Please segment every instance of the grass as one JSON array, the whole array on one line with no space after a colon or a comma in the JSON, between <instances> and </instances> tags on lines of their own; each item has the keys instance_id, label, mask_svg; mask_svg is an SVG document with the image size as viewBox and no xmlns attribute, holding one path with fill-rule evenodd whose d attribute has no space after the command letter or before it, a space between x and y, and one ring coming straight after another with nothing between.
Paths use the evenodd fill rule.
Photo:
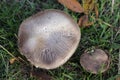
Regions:
<instances>
[{"instance_id":1,"label":"grass","mask_svg":"<svg viewBox=\"0 0 120 80\"><path fill-rule=\"evenodd\" d=\"M99 7L99 19L97 20L94 19L94 12L93 12L89 15L92 17L88 18L92 21L96 21L94 22L96 23L88 28L81 28L81 32L82 36L81 39L80 44L74 55L71 57L69 61L62 66L56 69L52 70L48 70L37 69L31 66L29 62L27 62L24 56L20 55L17 45L17 35L19 27L19 26L24 19L38 12L39 11L47 9L58 9L62 10L73 17L76 22L79 19L80 15L71 11L57 2L56 0L7 0L0 0L0 80L37 80L37 78L31 75L33 69L38 72L42 73L43 72L47 74L46 76L50 75L51 76L52 76L54 80L115 80L118 75L118 64L120 44L120 8L119 10L120 4L120 0L115 0L114 9L114 13L111 13L111 10L112 0L100 0L98 1ZM81 66L79 62L80 55L84 52L84 50L92 46L96 46L104 50L108 51L111 58L111 62L109 70L102 74L98 74L96 75L86 72ZM24 60L18 61L16 61L12 64L9 63L9 60L15 57L20 57Z\"/></svg>"}]
</instances>

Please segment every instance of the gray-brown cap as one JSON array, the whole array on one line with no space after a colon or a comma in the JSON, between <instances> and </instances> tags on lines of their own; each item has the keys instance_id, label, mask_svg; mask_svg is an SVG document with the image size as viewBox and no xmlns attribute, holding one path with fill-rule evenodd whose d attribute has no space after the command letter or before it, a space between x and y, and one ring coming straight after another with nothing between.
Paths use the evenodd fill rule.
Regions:
<instances>
[{"instance_id":1,"label":"gray-brown cap","mask_svg":"<svg viewBox=\"0 0 120 80\"><path fill-rule=\"evenodd\" d=\"M106 71L107 70L108 70L110 63L110 57L107 55L109 54L104 51L100 49L93 49L89 51L85 51L81 56L80 59L80 63L81 65L85 70L94 74L102 73Z\"/></svg>"},{"instance_id":2,"label":"gray-brown cap","mask_svg":"<svg viewBox=\"0 0 120 80\"><path fill-rule=\"evenodd\" d=\"M18 34L18 46L21 53L22 54L34 65L37 67L43 68L46 69L53 69L58 67L65 63L73 54L75 51L79 43L81 34L80 31L80 30L76 22L68 15L62 11L58 10L46 10L41 12L40 12L28 18L24 21L22 23L20 26Z\"/></svg>"}]
</instances>

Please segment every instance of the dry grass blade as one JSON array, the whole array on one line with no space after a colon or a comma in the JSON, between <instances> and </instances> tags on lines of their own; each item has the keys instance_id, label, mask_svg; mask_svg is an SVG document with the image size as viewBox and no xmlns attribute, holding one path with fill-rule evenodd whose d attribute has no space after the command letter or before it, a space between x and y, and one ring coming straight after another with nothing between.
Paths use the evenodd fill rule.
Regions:
<instances>
[{"instance_id":1,"label":"dry grass blade","mask_svg":"<svg viewBox=\"0 0 120 80\"><path fill-rule=\"evenodd\" d=\"M99 22L100 23L107 25L108 27L112 27L114 26L106 22L99 18L96 19L94 16L90 16L91 18Z\"/></svg>"},{"instance_id":2,"label":"dry grass blade","mask_svg":"<svg viewBox=\"0 0 120 80\"><path fill-rule=\"evenodd\" d=\"M112 0L112 5L111 12L113 13L114 4L114 0Z\"/></svg>"},{"instance_id":3,"label":"dry grass blade","mask_svg":"<svg viewBox=\"0 0 120 80\"><path fill-rule=\"evenodd\" d=\"M80 4L77 0L58 0L58 2L62 4L71 10L75 12L81 13L85 11L84 10Z\"/></svg>"},{"instance_id":4,"label":"dry grass blade","mask_svg":"<svg viewBox=\"0 0 120 80\"><path fill-rule=\"evenodd\" d=\"M95 7L96 18L98 18L99 14L98 10L98 6L96 4Z\"/></svg>"},{"instance_id":5,"label":"dry grass blade","mask_svg":"<svg viewBox=\"0 0 120 80\"><path fill-rule=\"evenodd\" d=\"M98 19L96 20L110 27L114 27L112 25L100 19Z\"/></svg>"}]
</instances>

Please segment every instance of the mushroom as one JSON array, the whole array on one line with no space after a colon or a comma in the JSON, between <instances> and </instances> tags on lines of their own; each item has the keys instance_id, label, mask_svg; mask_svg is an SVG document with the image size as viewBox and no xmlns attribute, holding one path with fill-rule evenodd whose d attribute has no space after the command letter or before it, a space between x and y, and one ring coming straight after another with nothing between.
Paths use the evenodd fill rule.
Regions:
<instances>
[{"instance_id":1,"label":"mushroom","mask_svg":"<svg viewBox=\"0 0 120 80\"><path fill-rule=\"evenodd\" d=\"M54 10L47 10L40 12L28 18L21 23L18 34L18 45L20 53L26 57L28 61L30 61L34 66L45 69L53 69L58 67L62 65L72 56L76 49L79 43L81 35L80 30L76 22L67 14L62 11L52 9Z\"/></svg>"},{"instance_id":2,"label":"mushroom","mask_svg":"<svg viewBox=\"0 0 120 80\"><path fill-rule=\"evenodd\" d=\"M110 59L107 53L106 54L103 50L99 49L90 49L92 50L87 50L81 55L80 59L80 63L81 65L85 70L94 74L102 73L106 71L109 67L110 61Z\"/></svg>"}]
</instances>

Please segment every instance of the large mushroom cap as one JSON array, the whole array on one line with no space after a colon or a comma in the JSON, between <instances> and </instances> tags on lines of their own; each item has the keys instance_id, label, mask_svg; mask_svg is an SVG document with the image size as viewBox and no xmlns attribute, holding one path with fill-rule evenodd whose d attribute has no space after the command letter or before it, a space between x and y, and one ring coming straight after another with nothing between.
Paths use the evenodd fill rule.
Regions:
<instances>
[{"instance_id":1,"label":"large mushroom cap","mask_svg":"<svg viewBox=\"0 0 120 80\"><path fill-rule=\"evenodd\" d=\"M77 23L73 21L73 20L70 16L63 12L58 10L46 10L42 12L40 12L28 18L24 21L22 23L20 26L18 36L18 46L21 53L22 54L34 65L37 67L43 68L46 69L53 69L58 67L65 63L73 54L77 47L80 40L80 36L81 36L79 27L78 27Z\"/></svg>"}]
</instances>

